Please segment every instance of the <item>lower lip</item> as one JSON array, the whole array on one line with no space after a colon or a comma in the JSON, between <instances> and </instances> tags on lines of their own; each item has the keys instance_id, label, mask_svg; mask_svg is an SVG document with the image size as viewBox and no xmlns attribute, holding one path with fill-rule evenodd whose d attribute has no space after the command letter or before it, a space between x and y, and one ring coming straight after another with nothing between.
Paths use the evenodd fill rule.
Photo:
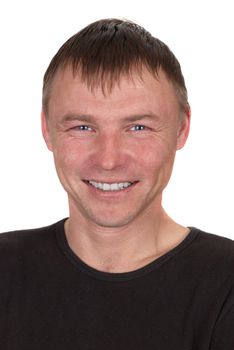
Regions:
<instances>
[{"instance_id":1,"label":"lower lip","mask_svg":"<svg viewBox=\"0 0 234 350\"><path fill-rule=\"evenodd\" d=\"M138 182L135 182L130 186L121 190L109 191L104 191L97 188L85 181L84 182L88 187L90 189L91 193L104 197L111 198L109 197L114 197L127 194L128 193L136 186Z\"/></svg>"}]
</instances>

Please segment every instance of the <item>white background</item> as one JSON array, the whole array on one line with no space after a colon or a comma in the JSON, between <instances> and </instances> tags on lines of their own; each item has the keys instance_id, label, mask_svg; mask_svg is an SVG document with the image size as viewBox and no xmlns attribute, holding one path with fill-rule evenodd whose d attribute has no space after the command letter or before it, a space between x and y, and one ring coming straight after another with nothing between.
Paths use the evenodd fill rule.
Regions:
<instances>
[{"instance_id":1,"label":"white background","mask_svg":"<svg viewBox=\"0 0 234 350\"><path fill-rule=\"evenodd\" d=\"M233 88L234 82L234 12L231 1L188 0L122 1L78 1L66 0L58 1L9 0L0 2L0 166L0 231L34 227L50 224L68 215L66 196L58 180L54 169L52 155L47 151L41 135L40 126L41 91L43 74L52 57L65 40L92 21L108 17L128 18L142 25L154 35L168 44L181 63L189 94L189 98L192 108L192 123L189 141L184 149L178 152L173 176L164 197L164 205L169 214L176 220L184 225L193 226L234 239L233 217L234 177L234 136Z\"/></svg>"}]
</instances>

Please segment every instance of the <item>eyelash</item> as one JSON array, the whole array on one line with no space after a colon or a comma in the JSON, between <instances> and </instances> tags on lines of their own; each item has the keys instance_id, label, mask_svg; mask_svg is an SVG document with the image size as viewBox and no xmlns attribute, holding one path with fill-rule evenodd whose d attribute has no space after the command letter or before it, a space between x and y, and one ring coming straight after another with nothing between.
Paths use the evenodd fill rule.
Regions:
<instances>
[{"instance_id":1,"label":"eyelash","mask_svg":"<svg viewBox=\"0 0 234 350\"><path fill-rule=\"evenodd\" d=\"M132 130L134 128L135 128L137 129L133 131L141 131L146 129L146 126L139 124L137 124L133 126L129 129Z\"/></svg>"},{"instance_id":2,"label":"eyelash","mask_svg":"<svg viewBox=\"0 0 234 350\"><path fill-rule=\"evenodd\" d=\"M89 126L84 124L85 125L78 125L73 128L72 129L80 131L93 131L93 128ZM132 131L144 131L147 127L145 125L137 124L132 126L131 126L129 130Z\"/></svg>"},{"instance_id":3,"label":"eyelash","mask_svg":"<svg viewBox=\"0 0 234 350\"><path fill-rule=\"evenodd\" d=\"M79 126L75 126L74 129L78 129L80 131L90 131L93 129L87 125L77 125Z\"/></svg>"}]
</instances>

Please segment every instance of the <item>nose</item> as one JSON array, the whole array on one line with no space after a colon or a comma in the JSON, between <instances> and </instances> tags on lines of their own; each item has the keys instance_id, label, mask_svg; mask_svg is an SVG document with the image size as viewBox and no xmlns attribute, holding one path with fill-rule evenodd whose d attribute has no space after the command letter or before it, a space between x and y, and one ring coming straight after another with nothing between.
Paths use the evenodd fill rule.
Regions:
<instances>
[{"instance_id":1,"label":"nose","mask_svg":"<svg viewBox=\"0 0 234 350\"><path fill-rule=\"evenodd\" d=\"M110 171L123 166L126 160L126 148L124 144L124 140L120 137L122 136L118 134L109 133L111 134L100 135L96 141L95 148L94 163L104 170Z\"/></svg>"}]
</instances>

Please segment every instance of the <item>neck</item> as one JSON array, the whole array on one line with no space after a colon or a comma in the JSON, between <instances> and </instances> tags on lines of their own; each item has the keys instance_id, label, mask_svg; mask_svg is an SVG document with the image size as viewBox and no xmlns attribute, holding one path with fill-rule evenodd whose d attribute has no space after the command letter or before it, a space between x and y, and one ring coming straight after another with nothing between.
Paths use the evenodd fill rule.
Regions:
<instances>
[{"instance_id":1,"label":"neck","mask_svg":"<svg viewBox=\"0 0 234 350\"><path fill-rule=\"evenodd\" d=\"M175 223L165 212L161 207L156 215L141 219L122 227L104 227L96 225L87 221L78 213L71 212L70 217L65 224L65 231L69 246L80 259L90 266L98 270L108 272L114 272L116 273L133 271L146 265L172 249L182 241L188 233L188 229Z\"/></svg>"}]
</instances>

